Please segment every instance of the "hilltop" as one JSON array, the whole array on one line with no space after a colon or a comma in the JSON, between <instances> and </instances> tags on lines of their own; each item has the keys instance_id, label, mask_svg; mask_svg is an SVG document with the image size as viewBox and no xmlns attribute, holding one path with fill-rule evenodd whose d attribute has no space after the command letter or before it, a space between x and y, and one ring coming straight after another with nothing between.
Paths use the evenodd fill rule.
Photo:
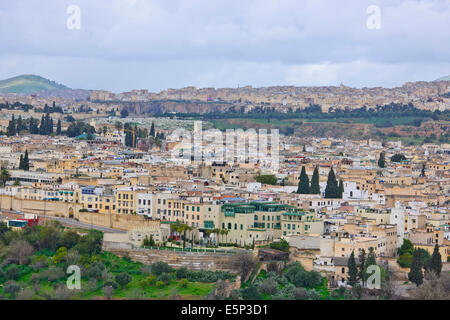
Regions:
<instances>
[{"instance_id":1,"label":"hilltop","mask_svg":"<svg viewBox=\"0 0 450 320\"><path fill-rule=\"evenodd\" d=\"M63 85L36 75L22 75L3 80L0 81L0 93L6 93L29 94L52 90L69 90L71 89Z\"/></svg>"}]
</instances>

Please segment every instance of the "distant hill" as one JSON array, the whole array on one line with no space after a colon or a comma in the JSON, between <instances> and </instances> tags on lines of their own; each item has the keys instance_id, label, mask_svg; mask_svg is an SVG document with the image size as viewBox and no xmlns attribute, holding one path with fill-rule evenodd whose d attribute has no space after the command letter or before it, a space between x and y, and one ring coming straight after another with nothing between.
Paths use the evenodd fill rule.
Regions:
<instances>
[{"instance_id":1,"label":"distant hill","mask_svg":"<svg viewBox=\"0 0 450 320\"><path fill-rule=\"evenodd\" d=\"M0 93L6 93L29 94L52 90L69 90L71 89L63 85L36 75L21 75L19 76L0 81Z\"/></svg>"},{"instance_id":2,"label":"distant hill","mask_svg":"<svg viewBox=\"0 0 450 320\"><path fill-rule=\"evenodd\" d=\"M443 77L436 80L437 81L450 81L450 76L445 76L447 77Z\"/></svg>"}]
</instances>

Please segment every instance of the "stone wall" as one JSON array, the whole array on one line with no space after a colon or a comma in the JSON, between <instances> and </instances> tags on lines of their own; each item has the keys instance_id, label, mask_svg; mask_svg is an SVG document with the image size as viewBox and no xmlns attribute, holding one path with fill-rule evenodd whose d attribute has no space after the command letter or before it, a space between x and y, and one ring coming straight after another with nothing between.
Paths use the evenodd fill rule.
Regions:
<instances>
[{"instance_id":1,"label":"stone wall","mask_svg":"<svg viewBox=\"0 0 450 320\"><path fill-rule=\"evenodd\" d=\"M68 202L56 201L24 200L4 195L0 197L0 208L7 210L11 208L14 211L21 211L25 213L31 213L40 215L42 217L44 214L50 216L66 217L67 219L71 215L81 222L94 225L122 230L130 230L137 227L154 226L160 222L148 220L138 215L105 214L101 213L83 212L79 212L83 205Z\"/></svg>"}]
</instances>

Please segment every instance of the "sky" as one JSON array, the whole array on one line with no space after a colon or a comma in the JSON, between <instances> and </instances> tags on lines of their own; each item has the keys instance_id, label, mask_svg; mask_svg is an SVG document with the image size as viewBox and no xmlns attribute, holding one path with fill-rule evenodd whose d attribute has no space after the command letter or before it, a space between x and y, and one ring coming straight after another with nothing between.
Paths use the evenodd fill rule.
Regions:
<instances>
[{"instance_id":1,"label":"sky","mask_svg":"<svg viewBox=\"0 0 450 320\"><path fill-rule=\"evenodd\" d=\"M431 81L450 74L450 0L195 0L0 0L0 80L22 74L36 74L76 89L99 89L120 92L136 89L146 89L156 92L169 88L196 87L235 87L250 85L257 87L280 85L317 86L345 85L355 87L394 87L410 81Z\"/></svg>"}]
</instances>

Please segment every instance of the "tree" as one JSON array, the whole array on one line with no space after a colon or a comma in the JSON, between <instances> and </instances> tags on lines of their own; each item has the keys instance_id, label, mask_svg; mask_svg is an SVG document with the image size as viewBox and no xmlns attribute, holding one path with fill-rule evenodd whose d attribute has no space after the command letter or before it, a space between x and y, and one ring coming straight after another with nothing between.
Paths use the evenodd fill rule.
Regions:
<instances>
[{"instance_id":1,"label":"tree","mask_svg":"<svg viewBox=\"0 0 450 320\"><path fill-rule=\"evenodd\" d=\"M310 193L309 178L307 174L306 175L306 170L304 166L303 165L299 179L299 182L297 192L299 194L308 194Z\"/></svg>"},{"instance_id":2,"label":"tree","mask_svg":"<svg viewBox=\"0 0 450 320\"><path fill-rule=\"evenodd\" d=\"M23 156L21 153L19 163L19 170L23 170L24 168L24 166L23 159L24 161Z\"/></svg>"},{"instance_id":3,"label":"tree","mask_svg":"<svg viewBox=\"0 0 450 320\"><path fill-rule=\"evenodd\" d=\"M282 239L278 242L273 242L270 244L270 248L271 248L282 251L290 253L289 252L290 247L289 242L284 239Z\"/></svg>"},{"instance_id":4,"label":"tree","mask_svg":"<svg viewBox=\"0 0 450 320\"><path fill-rule=\"evenodd\" d=\"M121 114L121 118L125 118L128 117L129 113L128 110L124 109L122 109L120 113Z\"/></svg>"},{"instance_id":5,"label":"tree","mask_svg":"<svg viewBox=\"0 0 450 320\"><path fill-rule=\"evenodd\" d=\"M153 121L151 126L150 133L150 137L155 137L155 127Z\"/></svg>"},{"instance_id":6,"label":"tree","mask_svg":"<svg viewBox=\"0 0 450 320\"><path fill-rule=\"evenodd\" d=\"M425 162L422 166L420 177L425 177L426 176L425 171L426 167Z\"/></svg>"},{"instance_id":7,"label":"tree","mask_svg":"<svg viewBox=\"0 0 450 320\"><path fill-rule=\"evenodd\" d=\"M338 185L334 171L332 167L331 168L329 172L326 189L325 192L325 198L338 198L339 192Z\"/></svg>"},{"instance_id":8,"label":"tree","mask_svg":"<svg viewBox=\"0 0 450 320\"><path fill-rule=\"evenodd\" d=\"M362 281L363 287L366 279L365 274L366 257L366 254L364 249L362 249L359 255L359 264L358 279Z\"/></svg>"},{"instance_id":9,"label":"tree","mask_svg":"<svg viewBox=\"0 0 450 320\"><path fill-rule=\"evenodd\" d=\"M405 238L401 246L398 250L398 254L401 255L408 253L412 255L414 252L414 247L411 241Z\"/></svg>"},{"instance_id":10,"label":"tree","mask_svg":"<svg viewBox=\"0 0 450 320\"><path fill-rule=\"evenodd\" d=\"M34 251L34 248L27 242L29 241L21 240L13 240L10 244L8 250L8 257L11 261L13 263L17 263L23 265L23 264L27 264L29 262L29 258L33 255Z\"/></svg>"},{"instance_id":11,"label":"tree","mask_svg":"<svg viewBox=\"0 0 450 320\"><path fill-rule=\"evenodd\" d=\"M354 253L354 251L353 250L348 261L348 269L349 269L348 273L349 275L348 280L348 284L353 287L357 282L358 276L358 270L356 264Z\"/></svg>"},{"instance_id":12,"label":"tree","mask_svg":"<svg viewBox=\"0 0 450 320\"><path fill-rule=\"evenodd\" d=\"M0 180L2 181L2 185L5 186L6 186L6 182L10 180L11 178L10 174L6 168L2 167L0 173Z\"/></svg>"},{"instance_id":13,"label":"tree","mask_svg":"<svg viewBox=\"0 0 450 320\"><path fill-rule=\"evenodd\" d=\"M20 291L20 285L14 281L10 280L11 281L6 282L4 286L4 292L8 294L14 299L19 291Z\"/></svg>"},{"instance_id":14,"label":"tree","mask_svg":"<svg viewBox=\"0 0 450 320\"><path fill-rule=\"evenodd\" d=\"M128 273L124 272L121 273L115 276L115 279L117 283L123 287L125 287L130 281L131 283L132 278Z\"/></svg>"},{"instance_id":15,"label":"tree","mask_svg":"<svg viewBox=\"0 0 450 320\"><path fill-rule=\"evenodd\" d=\"M28 150L26 150L25 153L23 160L23 170L28 171L29 171L29 161Z\"/></svg>"},{"instance_id":16,"label":"tree","mask_svg":"<svg viewBox=\"0 0 450 320\"><path fill-rule=\"evenodd\" d=\"M342 180L341 178L339 182L338 192L339 192L338 196L341 200L343 197L344 189L344 185Z\"/></svg>"},{"instance_id":17,"label":"tree","mask_svg":"<svg viewBox=\"0 0 450 320\"><path fill-rule=\"evenodd\" d=\"M161 261L160 262L156 262L151 265L151 270L154 275L158 276L162 274L163 273L168 273L172 272L172 268L166 263Z\"/></svg>"},{"instance_id":18,"label":"tree","mask_svg":"<svg viewBox=\"0 0 450 320\"><path fill-rule=\"evenodd\" d=\"M384 150L382 153L381 151L378 161L378 166L381 168L385 168L386 163L385 162L385 155Z\"/></svg>"},{"instance_id":19,"label":"tree","mask_svg":"<svg viewBox=\"0 0 450 320\"><path fill-rule=\"evenodd\" d=\"M58 136L61 135L61 121L62 120L58 119L56 133Z\"/></svg>"},{"instance_id":20,"label":"tree","mask_svg":"<svg viewBox=\"0 0 450 320\"><path fill-rule=\"evenodd\" d=\"M373 247L370 247L369 249L369 253L366 262L365 261L364 276L365 280L367 280L370 275L367 272L368 267L372 265L377 265L375 253Z\"/></svg>"},{"instance_id":21,"label":"tree","mask_svg":"<svg viewBox=\"0 0 450 320\"><path fill-rule=\"evenodd\" d=\"M15 118L13 113L11 120L9 122L7 129L7 135L10 136L14 136L16 133L16 123Z\"/></svg>"},{"instance_id":22,"label":"tree","mask_svg":"<svg viewBox=\"0 0 450 320\"><path fill-rule=\"evenodd\" d=\"M277 184L277 179L275 175L259 175L256 177L256 181L262 183L262 184L275 185Z\"/></svg>"},{"instance_id":23,"label":"tree","mask_svg":"<svg viewBox=\"0 0 450 320\"><path fill-rule=\"evenodd\" d=\"M114 288L112 286L108 285L108 286L103 287L103 293L104 293L106 298L108 299L106 300L110 300L114 292Z\"/></svg>"},{"instance_id":24,"label":"tree","mask_svg":"<svg viewBox=\"0 0 450 320\"><path fill-rule=\"evenodd\" d=\"M320 179L319 174L318 167L316 166L313 173L311 180L311 184L310 193L313 194L320 194L320 190L319 179Z\"/></svg>"},{"instance_id":25,"label":"tree","mask_svg":"<svg viewBox=\"0 0 450 320\"><path fill-rule=\"evenodd\" d=\"M398 163L407 159L406 158L403 154L396 154L391 157L391 162L394 162Z\"/></svg>"},{"instance_id":26,"label":"tree","mask_svg":"<svg viewBox=\"0 0 450 320\"><path fill-rule=\"evenodd\" d=\"M240 271L242 281L245 281L257 264L257 262L255 258L254 258L252 254L244 253L240 253L233 256L233 263L236 269Z\"/></svg>"},{"instance_id":27,"label":"tree","mask_svg":"<svg viewBox=\"0 0 450 320\"><path fill-rule=\"evenodd\" d=\"M439 278L442 268L442 258L440 253L438 244L436 244L434 248L433 253L430 260L428 265L430 270L436 273L436 274Z\"/></svg>"},{"instance_id":28,"label":"tree","mask_svg":"<svg viewBox=\"0 0 450 320\"><path fill-rule=\"evenodd\" d=\"M408 279L412 282L416 284L416 286L422 285L423 281L423 275L422 268L421 253L419 250L415 250L413 256L411 264L410 272L408 274Z\"/></svg>"}]
</instances>

